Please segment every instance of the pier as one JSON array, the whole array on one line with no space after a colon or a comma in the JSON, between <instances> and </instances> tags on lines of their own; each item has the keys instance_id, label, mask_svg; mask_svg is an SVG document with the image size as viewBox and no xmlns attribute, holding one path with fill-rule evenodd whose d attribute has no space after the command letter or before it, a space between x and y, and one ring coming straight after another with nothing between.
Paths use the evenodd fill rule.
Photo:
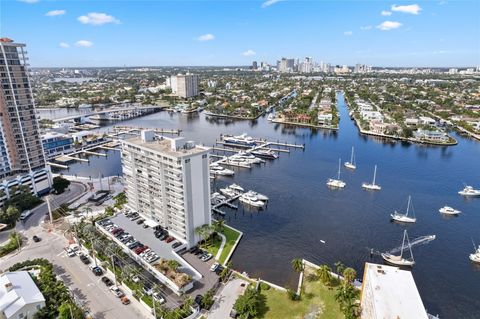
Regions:
<instances>
[{"instance_id":1,"label":"pier","mask_svg":"<svg viewBox=\"0 0 480 319\"><path fill-rule=\"evenodd\" d=\"M60 118L55 119L52 121L58 123L63 122L79 119L83 117L91 117L93 116L102 117L129 112L138 112L143 113L154 112L159 111L163 109L163 107L157 106L130 106L128 107L119 107L111 108L100 111L96 111L84 114L77 114L72 116L68 116Z\"/></svg>"}]
</instances>

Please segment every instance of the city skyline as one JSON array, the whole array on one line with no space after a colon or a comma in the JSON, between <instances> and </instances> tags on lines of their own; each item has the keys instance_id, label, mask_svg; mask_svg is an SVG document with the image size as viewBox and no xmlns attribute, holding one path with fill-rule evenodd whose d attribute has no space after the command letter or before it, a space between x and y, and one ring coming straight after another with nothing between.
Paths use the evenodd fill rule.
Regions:
<instances>
[{"instance_id":1,"label":"city skyline","mask_svg":"<svg viewBox=\"0 0 480 319\"><path fill-rule=\"evenodd\" d=\"M78 2L22 0L2 3L1 36L11 38L18 42L28 42L31 67L94 67L125 66L204 66L251 65L251 61L264 61L273 64L282 57L302 58L310 55L314 60L350 66L360 63L376 66L397 67L461 67L480 65L480 26L476 17L480 4L475 1L449 2L441 1L389 2L339 2L250 1L240 2L194 1L177 3L168 1L135 3L126 0L118 6L108 2L83 4Z\"/></svg>"}]
</instances>

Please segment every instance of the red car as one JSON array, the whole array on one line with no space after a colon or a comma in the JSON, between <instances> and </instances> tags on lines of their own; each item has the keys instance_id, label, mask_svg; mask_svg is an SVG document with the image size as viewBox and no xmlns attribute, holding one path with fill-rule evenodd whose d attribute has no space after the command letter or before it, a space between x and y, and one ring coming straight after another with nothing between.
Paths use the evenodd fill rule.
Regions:
<instances>
[{"instance_id":1,"label":"red car","mask_svg":"<svg viewBox=\"0 0 480 319\"><path fill-rule=\"evenodd\" d=\"M150 247L146 246L142 246L144 247L140 247L136 249L135 248L135 252L137 255L141 253Z\"/></svg>"},{"instance_id":2,"label":"red car","mask_svg":"<svg viewBox=\"0 0 480 319\"><path fill-rule=\"evenodd\" d=\"M117 228L113 230L112 229L112 234L114 234L114 235L119 232L124 230L121 228Z\"/></svg>"},{"instance_id":3,"label":"red car","mask_svg":"<svg viewBox=\"0 0 480 319\"><path fill-rule=\"evenodd\" d=\"M175 238L171 236L170 236L166 239L166 243L169 243L175 240Z\"/></svg>"}]
</instances>

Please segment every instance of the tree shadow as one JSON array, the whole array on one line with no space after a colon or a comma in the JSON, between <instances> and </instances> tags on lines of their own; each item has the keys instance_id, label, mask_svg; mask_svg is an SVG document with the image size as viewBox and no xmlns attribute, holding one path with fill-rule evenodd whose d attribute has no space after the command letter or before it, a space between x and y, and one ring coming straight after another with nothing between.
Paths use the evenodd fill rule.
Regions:
<instances>
[{"instance_id":1,"label":"tree shadow","mask_svg":"<svg viewBox=\"0 0 480 319\"><path fill-rule=\"evenodd\" d=\"M257 318L264 318L265 314L269 311L269 307L267 305L266 301L266 297L264 294L260 293L258 299L258 307Z\"/></svg>"}]
</instances>

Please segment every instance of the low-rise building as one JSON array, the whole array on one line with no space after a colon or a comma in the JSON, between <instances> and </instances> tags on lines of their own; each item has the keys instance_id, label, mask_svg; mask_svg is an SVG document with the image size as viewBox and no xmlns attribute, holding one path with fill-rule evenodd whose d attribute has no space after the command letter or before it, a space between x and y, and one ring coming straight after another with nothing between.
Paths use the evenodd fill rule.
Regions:
<instances>
[{"instance_id":1,"label":"low-rise building","mask_svg":"<svg viewBox=\"0 0 480 319\"><path fill-rule=\"evenodd\" d=\"M447 134L441 131L437 130L427 130L419 129L413 133L414 137L418 139L423 140L439 142L446 142L450 139L449 138Z\"/></svg>"},{"instance_id":2,"label":"low-rise building","mask_svg":"<svg viewBox=\"0 0 480 319\"><path fill-rule=\"evenodd\" d=\"M56 132L48 132L42 136L42 142L46 158L52 158L60 155L69 153L73 151L73 137L69 136L70 135L63 134Z\"/></svg>"},{"instance_id":3,"label":"low-rise building","mask_svg":"<svg viewBox=\"0 0 480 319\"><path fill-rule=\"evenodd\" d=\"M26 271L18 271L16 272L7 272L0 276L0 319L12 319L33 318L36 313L45 306L45 299L28 272Z\"/></svg>"},{"instance_id":4,"label":"low-rise building","mask_svg":"<svg viewBox=\"0 0 480 319\"><path fill-rule=\"evenodd\" d=\"M365 266L361 294L361 298L362 319L392 319L403 318L428 319L428 316L417 288L411 272L395 267L370 263L366 263Z\"/></svg>"}]
</instances>

